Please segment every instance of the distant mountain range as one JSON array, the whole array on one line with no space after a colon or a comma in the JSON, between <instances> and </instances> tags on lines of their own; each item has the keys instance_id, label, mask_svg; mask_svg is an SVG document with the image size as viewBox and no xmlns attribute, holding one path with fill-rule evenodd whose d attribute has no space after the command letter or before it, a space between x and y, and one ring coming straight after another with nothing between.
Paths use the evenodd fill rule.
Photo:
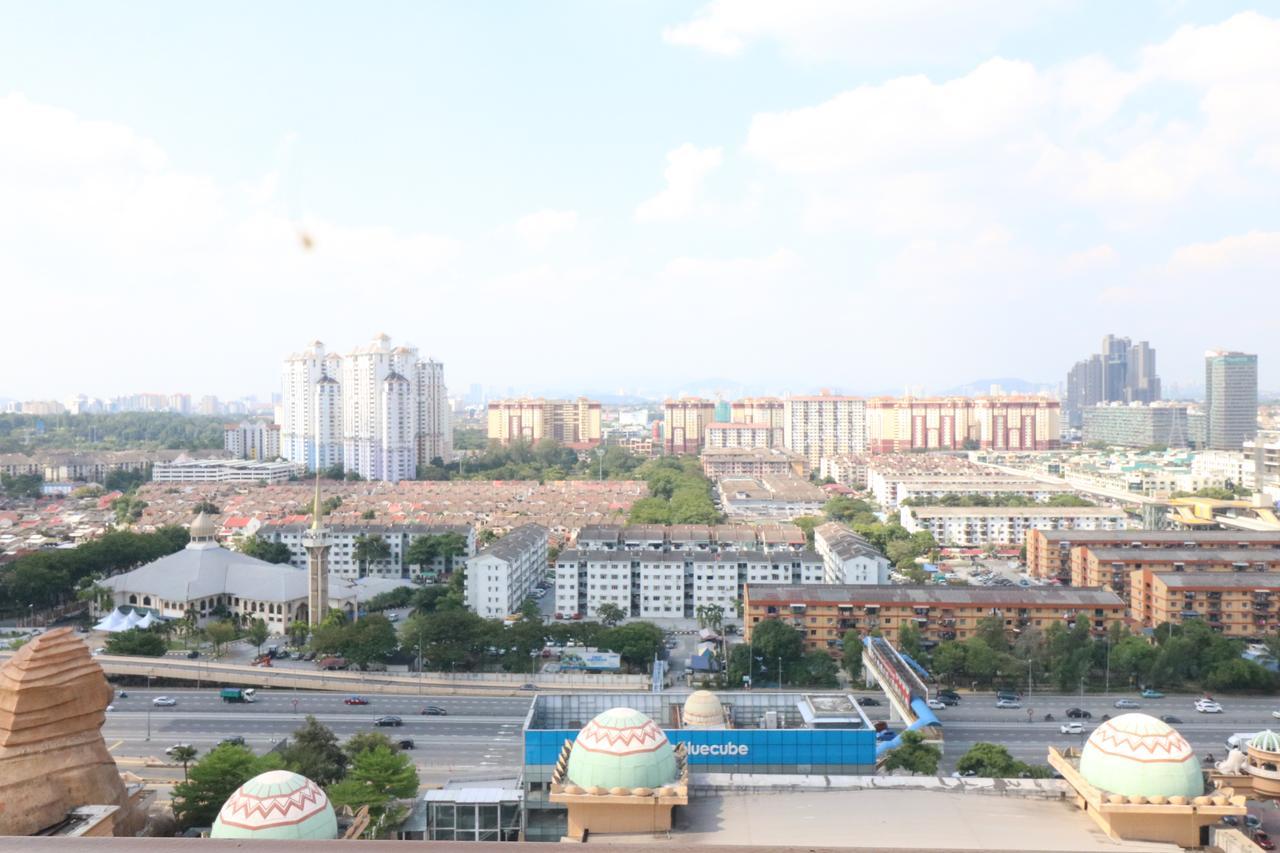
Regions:
<instances>
[{"instance_id":1,"label":"distant mountain range","mask_svg":"<svg viewBox=\"0 0 1280 853\"><path fill-rule=\"evenodd\" d=\"M1036 382L1014 377L1003 377L977 380L938 392L942 396L977 396L990 394L992 386L999 386L1006 394L1035 394L1045 390L1052 390L1056 383Z\"/></svg>"}]
</instances>

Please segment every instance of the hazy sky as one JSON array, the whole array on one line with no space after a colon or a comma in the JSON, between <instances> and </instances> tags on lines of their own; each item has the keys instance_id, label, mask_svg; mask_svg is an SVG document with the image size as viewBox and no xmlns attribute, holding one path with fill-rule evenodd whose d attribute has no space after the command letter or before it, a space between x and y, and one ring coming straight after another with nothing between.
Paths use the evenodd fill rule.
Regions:
<instances>
[{"instance_id":1,"label":"hazy sky","mask_svg":"<svg viewBox=\"0 0 1280 853\"><path fill-rule=\"evenodd\" d=\"M343 351L382 331L444 361L451 386L678 390L691 380L717 376L775 389L942 387L993 375L1056 381L1108 331L1152 341L1166 383L1199 380L1206 347L1259 352L1263 388L1280 388L1280 6L1201 1L799 0L353 3L0 2L0 395L28 399L152 390L234 395L277 390L281 358L316 337Z\"/></svg>"}]
</instances>

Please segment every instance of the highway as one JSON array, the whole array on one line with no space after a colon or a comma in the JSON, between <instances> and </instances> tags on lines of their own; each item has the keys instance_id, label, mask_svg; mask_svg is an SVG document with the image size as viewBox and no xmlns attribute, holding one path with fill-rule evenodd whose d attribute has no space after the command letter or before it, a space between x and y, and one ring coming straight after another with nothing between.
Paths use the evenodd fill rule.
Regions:
<instances>
[{"instance_id":1,"label":"highway","mask_svg":"<svg viewBox=\"0 0 1280 853\"><path fill-rule=\"evenodd\" d=\"M165 760L164 749L176 743L188 743L205 753L228 736L241 736L255 752L264 753L303 724L309 713L344 739L359 731L380 730L394 739L409 738L416 743L412 753L424 782L440 782L450 777L519 773L522 727L532 698L467 696L367 695L368 705L345 705L344 700L349 694L282 691L259 691L252 704L223 703L216 690L187 690L127 689L128 697L114 699L102 731L107 744L123 768L148 776L167 776L148 765ZM374 720L385 713L402 717L403 726L376 728ZM153 707L152 698L163 695L177 699L175 707ZM447 710L447 716L424 716L419 712L428 704Z\"/></svg>"},{"instance_id":2,"label":"highway","mask_svg":"<svg viewBox=\"0 0 1280 853\"><path fill-rule=\"evenodd\" d=\"M257 752L265 752L300 726L310 713L344 739L359 731L379 730L395 738L411 738L416 744L412 752L424 782L440 782L451 777L518 774L521 763L521 729L533 697L366 694L369 704L355 706L343 704L348 694L261 690L252 704L223 703L215 690L128 690L128 699L116 699L102 731L108 745L126 770L160 776L173 772L147 767L164 759L164 749L176 743L190 743L204 753L228 736L239 735ZM1226 736L1238 732L1254 732L1280 723L1270 712L1280 707L1280 700L1263 697L1220 697L1225 713L1218 715L1199 714L1193 709L1194 695L1173 695L1157 700L1138 699L1134 693L1102 695L1035 695L1018 710L996 709L993 693L964 694L960 704L936 712L944 727L945 749L941 773L952 773L960 756L977 741L1002 743L1020 760L1043 765L1048 745L1079 747L1105 712L1114 716L1126 712L1111 705L1120 696L1137 699L1141 711L1155 715L1173 714L1183 721L1175 725L1200 755L1224 756ZM1062 735L1059 729L1068 707L1083 707L1095 716L1084 724L1085 735ZM883 704L864 709L872 720L885 719L889 712L882 694L857 691L858 697L873 696ZM403 726L377 729L373 720L386 713L402 717ZM150 700L159 694L175 697L179 704L173 708L153 707ZM420 712L426 704L445 708L447 716L424 716ZM1053 713L1055 721L1043 722L1044 713Z\"/></svg>"},{"instance_id":3,"label":"highway","mask_svg":"<svg viewBox=\"0 0 1280 853\"><path fill-rule=\"evenodd\" d=\"M1038 694L1023 700L1021 709L996 709L994 693L963 694L961 704L935 711L943 725L945 749L942 771L949 773L955 769L955 763L974 743L984 741L1005 745L1015 757L1027 762L1044 764L1047 746L1080 747L1104 713L1113 717L1132 711L1112 707L1118 698L1133 698L1140 706L1136 711L1156 716L1173 715L1182 722L1172 724L1188 741L1201 759L1209 752L1219 759L1226 754L1225 739L1236 732L1253 732L1280 725L1270 712L1280 709L1279 698L1220 696L1223 714L1200 714L1193 708L1197 695L1171 694L1162 699L1141 699L1133 691L1105 696L1094 694ZM1062 735L1059 726L1069 721L1065 712L1074 706L1093 713L1093 720L1082 720L1084 735ZM1042 721L1046 712L1054 715L1052 723ZM880 708L866 709L873 719ZM1028 708L1032 713L1032 721L1028 722Z\"/></svg>"}]
</instances>

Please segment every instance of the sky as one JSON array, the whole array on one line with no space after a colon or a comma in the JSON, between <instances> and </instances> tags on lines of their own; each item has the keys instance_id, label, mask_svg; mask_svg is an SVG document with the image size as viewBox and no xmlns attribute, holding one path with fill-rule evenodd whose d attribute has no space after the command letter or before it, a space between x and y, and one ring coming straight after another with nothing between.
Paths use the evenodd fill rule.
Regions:
<instances>
[{"instance_id":1,"label":"sky","mask_svg":"<svg viewBox=\"0 0 1280 853\"><path fill-rule=\"evenodd\" d=\"M504 2L34 3L0 0L0 398L37 399L179 391L228 397L279 390L282 358L316 338L343 352L382 332L445 363L450 388L677 393L715 376L761 392L939 390L993 375L1055 384L1109 332L1152 342L1164 383L1200 383L1206 348L1258 352L1262 388L1280 387L1280 4L1172 0L971 0L789 0L508 0Z\"/></svg>"}]
</instances>

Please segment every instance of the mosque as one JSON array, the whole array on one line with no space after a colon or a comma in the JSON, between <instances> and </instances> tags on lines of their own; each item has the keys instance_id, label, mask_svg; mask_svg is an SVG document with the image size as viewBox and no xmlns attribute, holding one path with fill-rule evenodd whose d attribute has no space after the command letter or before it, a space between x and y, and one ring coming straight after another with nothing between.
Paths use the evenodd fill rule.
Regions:
<instances>
[{"instance_id":1,"label":"mosque","mask_svg":"<svg viewBox=\"0 0 1280 853\"><path fill-rule=\"evenodd\" d=\"M1102 722L1089 737L1082 750L1049 748L1048 762L1074 791L1074 804L1089 815L1102 830L1115 839L1174 843L1186 848L1208 845L1210 827L1227 817L1247 814L1246 797L1232 787L1220 787L1208 793L1200 762L1186 739L1169 725L1150 715L1130 712Z\"/></svg>"},{"instance_id":2,"label":"mosque","mask_svg":"<svg viewBox=\"0 0 1280 853\"><path fill-rule=\"evenodd\" d=\"M324 791L313 780L286 770L270 770L246 782L225 801L211 829L210 838L233 839L317 841L338 839L338 828L335 812Z\"/></svg>"}]
</instances>

